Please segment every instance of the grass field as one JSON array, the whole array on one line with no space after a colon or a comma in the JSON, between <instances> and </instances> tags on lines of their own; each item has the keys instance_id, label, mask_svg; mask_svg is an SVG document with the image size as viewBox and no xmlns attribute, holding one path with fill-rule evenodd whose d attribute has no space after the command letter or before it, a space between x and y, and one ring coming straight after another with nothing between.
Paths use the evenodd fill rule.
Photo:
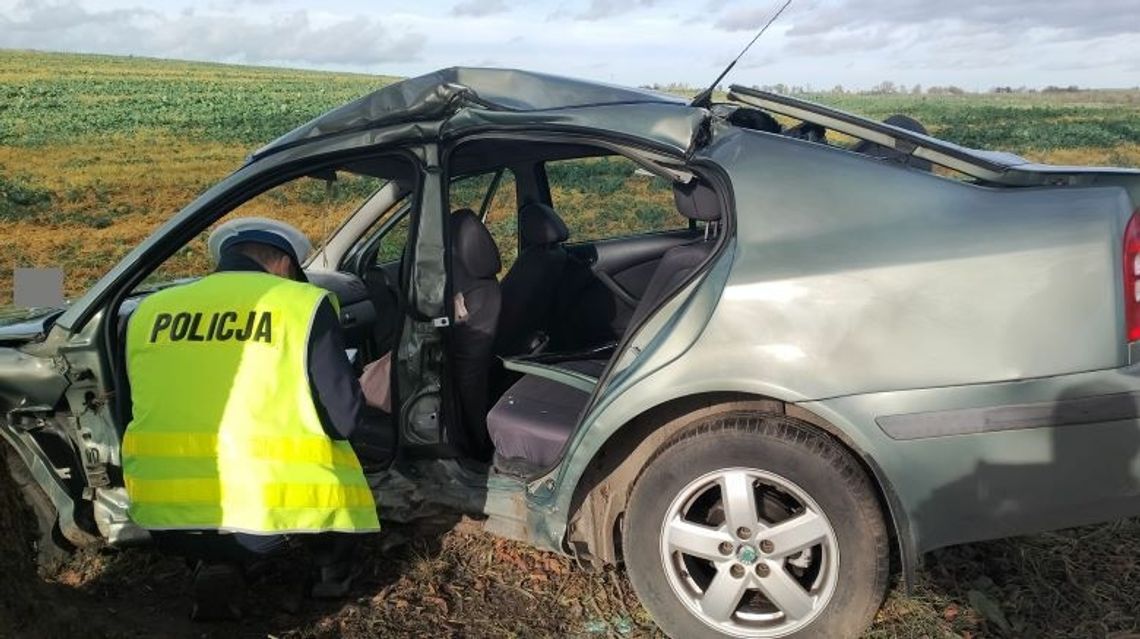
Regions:
<instances>
[{"instance_id":1,"label":"grass field","mask_svg":"<svg viewBox=\"0 0 1140 639\"><path fill-rule=\"evenodd\" d=\"M18 266L64 266L69 296L81 292L155 227L208 186L239 165L248 152L319 113L389 82L392 78L125 58L0 51L0 306L11 300L11 269ZM421 540L387 556L359 602L300 617L270 611L243 630L291 636L412 632L399 615L437 615L445 634L459 636L652 635L652 626L630 597L628 584L618 575L591 576L571 569L570 564L469 530L450 533L431 543ZM931 554L910 597L894 591L869 637L1106 637L1140 628L1140 522L1127 521L1098 527L955 548ZM819 95L816 99L877 118L901 111L920 119L937 135L968 145L1010 151L1043 162L1140 166L1140 90L1046 94L911 96ZM87 556L53 577L54 597L75 595L82 611L112 600L126 621L160 632L165 609L178 595L163 571L171 568L143 552ZM350 206L298 184L282 194L293 221L317 238L327 229L330 206ZM141 592L156 609L130 618L122 592ZM190 255L177 266L189 273L204 266L203 255ZM511 617L515 609L537 617Z\"/></svg>"},{"instance_id":2,"label":"grass field","mask_svg":"<svg viewBox=\"0 0 1140 639\"><path fill-rule=\"evenodd\" d=\"M0 236L20 240L0 242L0 306L11 299L11 269L17 266L65 266L67 295L77 295L155 227L221 177L236 168L248 154L266 142L330 108L392 81L383 77L102 56L0 51ZM898 112L909 113L952 142L1017 152L1035 160L1059 163L1140 166L1140 90L1049 94L910 96L819 95L814 97L849 110L880 117ZM331 219L329 202L302 192L307 186L301 182L260 205L282 213L315 238L323 237ZM187 274L206 267L204 255L196 255L175 264ZM270 213L255 206L243 214Z\"/></svg>"}]
</instances>

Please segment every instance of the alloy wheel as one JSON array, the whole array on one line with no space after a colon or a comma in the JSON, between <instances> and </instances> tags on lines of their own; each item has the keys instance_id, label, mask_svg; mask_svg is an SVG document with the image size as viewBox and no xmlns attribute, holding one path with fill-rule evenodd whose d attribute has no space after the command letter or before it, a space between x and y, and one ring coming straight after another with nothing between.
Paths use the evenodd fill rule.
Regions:
<instances>
[{"instance_id":1,"label":"alloy wheel","mask_svg":"<svg viewBox=\"0 0 1140 639\"><path fill-rule=\"evenodd\" d=\"M736 637L767 638L788 636L811 622L823 611L835 590L839 566L838 542L829 521L818 505L803 489L784 477L755 468L729 468L707 473L687 484L671 503L661 527L660 552L668 582L678 598L706 625L721 633Z\"/></svg>"}]
</instances>

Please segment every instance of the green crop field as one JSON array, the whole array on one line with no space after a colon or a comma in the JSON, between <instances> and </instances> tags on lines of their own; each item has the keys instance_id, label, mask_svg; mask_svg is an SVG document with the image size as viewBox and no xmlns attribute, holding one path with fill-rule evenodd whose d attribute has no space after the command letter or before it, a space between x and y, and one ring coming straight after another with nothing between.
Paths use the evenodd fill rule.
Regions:
<instances>
[{"instance_id":1,"label":"green crop field","mask_svg":"<svg viewBox=\"0 0 1140 639\"><path fill-rule=\"evenodd\" d=\"M1043 155L1046 160L1052 150L1089 149L1091 158L1111 161L1111 152L1103 156L1091 153L1093 149L1110 150L1119 147L1134 147L1140 140L1140 91L1105 91L1072 93L927 95L843 95L827 94L811 96L821 102L846 110L882 119L894 113L903 113L918 119L937 136L968 147L1010 151L1032 157ZM1129 161L1129 155L1121 155L1122 161Z\"/></svg>"},{"instance_id":2,"label":"green crop field","mask_svg":"<svg viewBox=\"0 0 1140 639\"><path fill-rule=\"evenodd\" d=\"M24 266L63 266L69 295L80 293L166 218L241 163L257 147L326 110L395 80L388 77L102 56L0 51L0 307L10 301L12 268ZM628 583L614 573L594 577L571 568L569 562L468 531L379 558L377 591L348 606L297 618L271 611L251 621L262 636L330 636L355 632L391 635L409 627L399 614L437 615L452 634L467 636L646 635L654 631L631 597ZM1140 627L1140 522L1133 520L1098 527L960 547L931 554L910 596L894 589L870 637L1103 637ZM904 112L925 123L935 135L970 146L1009 151L1046 163L1140 166L1140 90L1005 94L917 95L818 94L811 98L876 118ZM82 610L84 596L143 592L159 610L139 617L116 603L121 620L153 629L170 588L159 575L171 567L143 551L84 557L51 577L57 597L75 593ZM284 216L315 238L322 237L370 186L351 182L331 192L315 181L287 185L245 213ZM562 169L559 197L587 211L593 204L574 189L576 180L605 185L611 194L636 195L634 184L603 160L590 166ZM610 197L606 232L620 232L620 219L654 220L659 213L640 197ZM172 273L192 274L208 267L200 247L175 256ZM537 615L525 619L495 608L505 600Z\"/></svg>"},{"instance_id":3,"label":"green crop field","mask_svg":"<svg viewBox=\"0 0 1140 639\"><path fill-rule=\"evenodd\" d=\"M109 266L165 219L222 176L236 168L251 151L322 112L394 80L388 77L103 56L0 51L0 233L22 241L0 243L0 306L11 299L10 270L17 266L64 266L67 272L66 287L69 296L83 291ZM881 117L900 112L919 118L935 134L965 145L1016 152L1043 162L1140 166L1140 91L1099 91L1071 93L956 95L889 95L819 94L811 97L855 112ZM243 214L276 214L296 223L316 240L322 238L333 216L345 213L348 202L322 202L320 185L297 183L243 210ZM207 266L201 249L170 264L171 275L190 274ZM598 225L619 232L624 214L637 217L638 211L609 209L606 216L585 214ZM626 198L618 206L636 207L638 198ZM350 184L337 192L359 192Z\"/></svg>"},{"instance_id":4,"label":"green crop field","mask_svg":"<svg viewBox=\"0 0 1140 639\"><path fill-rule=\"evenodd\" d=\"M7 146L40 147L95 137L157 134L247 145L262 144L327 109L361 95L395 78L90 55L32 53L7 51L0 54L0 143Z\"/></svg>"}]
</instances>

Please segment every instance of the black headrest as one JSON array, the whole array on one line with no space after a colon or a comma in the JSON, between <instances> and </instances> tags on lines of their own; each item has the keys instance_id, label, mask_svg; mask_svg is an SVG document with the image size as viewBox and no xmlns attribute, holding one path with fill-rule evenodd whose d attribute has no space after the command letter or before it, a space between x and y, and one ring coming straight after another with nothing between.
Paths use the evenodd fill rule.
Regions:
<instances>
[{"instance_id":1,"label":"black headrest","mask_svg":"<svg viewBox=\"0 0 1140 639\"><path fill-rule=\"evenodd\" d=\"M896 149L884 146L865 140L861 140L850 149L853 151L881 159L909 166L924 171L933 171L933 164L928 160L912 156ZM901 114L896 114L885 119L884 123L915 133L926 135L928 131L920 122L908 116Z\"/></svg>"},{"instance_id":2,"label":"black headrest","mask_svg":"<svg viewBox=\"0 0 1140 639\"><path fill-rule=\"evenodd\" d=\"M739 107L729 115L728 120L731 124L749 129L773 133L780 133L782 128L778 121L772 116L765 112L758 109L743 107Z\"/></svg>"},{"instance_id":3,"label":"black headrest","mask_svg":"<svg viewBox=\"0 0 1140 639\"><path fill-rule=\"evenodd\" d=\"M702 221L717 221L721 218L720 202L715 192L706 184L696 179L692 179L688 184L674 183L674 197L676 205L680 213L687 218Z\"/></svg>"},{"instance_id":4,"label":"black headrest","mask_svg":"<svg viewBox=\"0 0 1140 639\"><path fill-rule=\"evenodd\" d=\"M558 215L553 208L541 203L527 203L519 211L520 237L522 246L526 247L535 245L554 244L565 242L569 236L569 232L564 222Z\"/></svg>"},{"instance_id":5,"label":"black headrest","mask_svg":"<svg viewBox=\"0 0 1140 639\"><path fill-rule=\"evenodd\" d=\"M895 114L890 116L883 121L886 124L895 126L916 133L927 135L928 131L919 121L909 116L902 114Z\"/></svg>"},{"instance_id":6,"label":"black headrest","mask_svg":"<svg viewBox=\"0 0 1140 639\"><path fill-rule=\"evenodd\" d=\"M453 262L461 265L471 277L478 279L493 278L501 268L499 251L490 233L471 209L461 209L454 212L450 218L453 255Z\"/></svg>"}]
</instances>

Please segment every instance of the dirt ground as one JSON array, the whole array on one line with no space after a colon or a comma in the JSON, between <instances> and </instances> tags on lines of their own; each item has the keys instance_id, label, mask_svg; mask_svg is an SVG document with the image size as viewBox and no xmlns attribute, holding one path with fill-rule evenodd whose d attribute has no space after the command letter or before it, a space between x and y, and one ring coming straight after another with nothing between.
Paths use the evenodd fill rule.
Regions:
<instances>
[{"instance_id":1,"label":"dirt ground","mask_svg":"<svg viewBox=\"0 0 1140 639\"><path fill-rule=\"evenodd\" d=\"M38 580L31 550L32 532L29 528L24 505L15 492L9 479L4 459L0 455L0 547L5 548L0 553L0 635L7 628L13 628L16 622L34 613L32 606L34 600L28 591L37 591Z\"/></svg>"},{"instance_id":2,"label":"dirt ground","mask_svg":"<svg viewBox=\"0 0 1140 639\"><path fill-rule=\"evenodd\" d=\"M28 512L9 479L0 457L0 604L0 637L26 638L84 636L115 638L154 637L190 638L225 637L463 637L652 636L654 629L621 572L591 574L574 568L568 559L484 534L479 523L465 519L455 524L426 524L413 529L390 524L381 535L369 537L361 549L361 572L350 598L329 604L301 596L306 573L304 549L297 548L261 567L251 578L245 618L240 623L190 623L189 571L184 561L145 549L129 550L91 549L80 552L58 569L37 574L34 558L34 534Z\"/></svg>"},{"instance_id":3,"label":"dirt ground","mask_svg":"<svg viewBox=\"0 0 1140 639\"><path fill-rule=\"evenodd\" d=\"M573 569L567 560L482 534L477 522L466 520L440 537L417 532L417 540L391 551L383 548L385 540L409 534L391 532L369 542L363 550L363 570L349 599L328 604L303 597L304 553L300 548L272 562L251 579L245 619L235 623L190 623L189 572L183 561L144 550L82 553L60 570L21 592L17 599L30 604L16 611L16 619L0 624L0 635L15 637L70 637L82 626L88 636L115 638L155 637L190 638L237 637L320 638L343 637L474 637L655 636L651 621L638 605L625 578L618 571L592 575ZM28 588L28 572L24 570L22 587ZM29 594L40 600L28 603Z\"/></svg>"},{"instance_id":4,"label":"dirt ground","mask_svg":"<svg viewBox=\"0 0 1140 639\"><path fill-rule=\"evenodd\" d=\"M184 638L274 637L280 639L349 637L655 637L660 636L620 570L593 574L577 568L570 559L490 536L472 519L412 528L390 525L361 548L361 575L348 599L332 603L315 602L301 595L306 563L300 547L271 562L252 577L246 617L241 623L190 623L189 572L183 561L148 550L89 549L54 570L38 574L34 563L33 530L0 462L0 638L106 637L111 638L161 637ZM1140 598L1140 519L1107 525L949 549L929 555L911 595L894 588L867 637L931 639L997 637L1045 637L1135 639Z\"/></svg>"}]
</instances>

